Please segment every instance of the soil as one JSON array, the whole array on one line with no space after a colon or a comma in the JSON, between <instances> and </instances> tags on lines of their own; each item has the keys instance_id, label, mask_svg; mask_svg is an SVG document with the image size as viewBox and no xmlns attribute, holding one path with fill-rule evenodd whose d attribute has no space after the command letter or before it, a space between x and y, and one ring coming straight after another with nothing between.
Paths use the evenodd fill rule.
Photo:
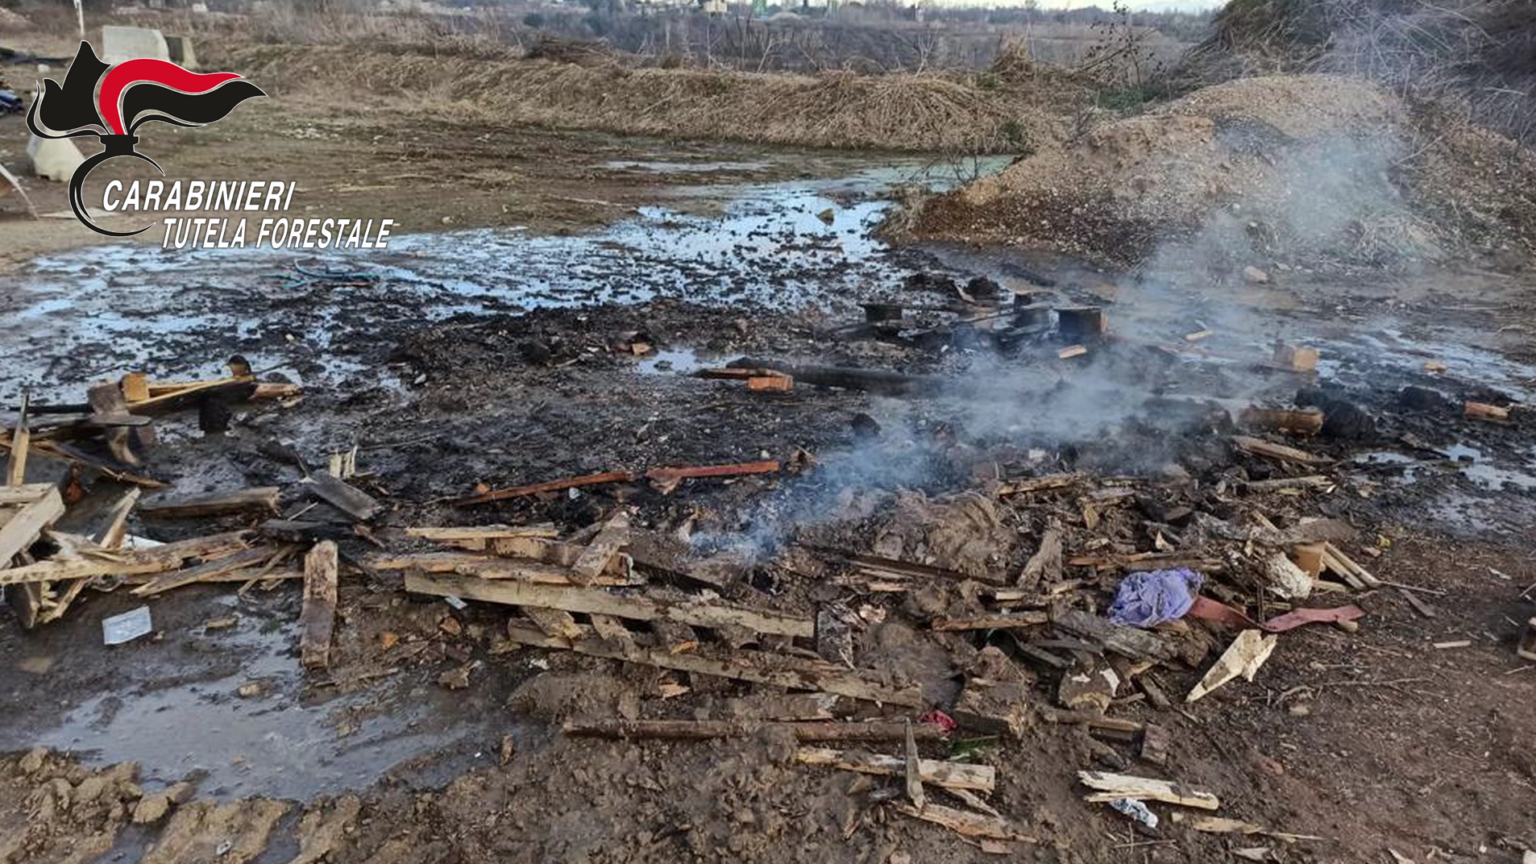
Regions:
<instances>
[{"instance_id":1,"label":"soil","mask_svg":"<svg viewBox=\"0 0 1536 864\"><path fill-rule=\"evenodd\" d=\"M992 805L1039 843L1013 845L1009 858L1044 862L1207 861L1261 846L1274 861L1434 860L1512 862L1536 845L1534 667L1512 653L1536 577L1527 542L1536 509L1536 448L1527 409L1536 380L1527 277L1466 269L1344 281L1277 267L1264 285L1198 271L1166 282L1009 247L889 247L870 236L897 184L921 166L801 152L672 145L519 130L422 129L423 153L489 134L456 162L492 169L501 147L529 154L517 182L483 182L473 170L409 181L397 166L355 180L356 148L401 128L386 117L316 105L304 122L252 111L245 122L337 123L339 138L294 138L261 157L307 186L401 184L346 200L409 218L401 235L434 230L378 257L185 256L136 245L78 249L72 221L42 232L0 223L24 239L0 279L0 309L28 326L0 337L11 373L0 395L77 400L88 382L139 366L167 379L210 375L234 351L305 386L296 405L242 405L228 434L203 436L190 415L164 419L149 471L173 486L165 495L279 484L287 513L304 508L299 469L262 453L286 441L314 465L356 444L361 487L387 504L369 533L392 551L428 547L404 535L406 526L551 522L569 536L628 506L641 533L679 552L678 567L720 564L733 578L715 591L740 604L801 614L842 606L855 620L851 659L946 706L985 644L1013 651L1009 635L930 633L925 622L976 602L950 583L894 596L860 590L834 551L887 555L983 574L1017 574L1050 526L1062 529L1067 558L1184 544L1229 565L1220 580L1254 611L1253 513L1289 536L1326 535L1383 580L1418 587L1428 618L1391 586L1347 596L1368 612L1356 633L1318 625L1287 632L1258 676L1181 704L1232 632L1193 624L1172 634L1184 656L1149 673L1176 702L1160 710L1125 687L1109 714L1166 727L1173 741L1166 765L1038 719L1019 740L959 738L924 750L997 767ZM793 742L771 732L716 742L601 741L560 734L568 717L763 718L812 710L776 689L508 644L505 608L407 595L398 574L365 566L378 547L344 527L341 602L330 670L305 674L297 657L298 587L189 586L153 600L154 636L102 647L99 620L142 603L124 591L92 592L61 621L30 631L0 620L0 686L7 708L0 766L0 861L678 861L906 861L994 859L970 840L897 812L902 781L795 764ZM899 338L855 338L866 299L944 307L991 284L1068 303L1107 303L1112 334L1075 361L1056 359L1056 333L1025 334L997 349L987 325L921 334L955 315L915 310ZM1103 805L1083 803L1075 772L1093 768L1174 779L1221 796L1220 814L1315 840L1196 833L1160 804L1156 838ZM1369 414L1346 435L1288 442L1337 462L1297 470L1240 453L1229 444L1237 408L1320 398ZM945 381L931 394L901 398L802 385L780 396L689 374L745 356L893 370ZM722 463L776 457L794 469L766 477L607 486L470 508L450 503L472 491L619 468ZM1262 359L1275 339L1320 347L1320 395L1296 375L1150 349L1205 327L1210 352ZM177 172L231 158L240 139L221 124L174 139ZM1079 607L1106 606L1120 571L1068 565ZM133 518L131 534L168 540L246 524L242 519L156 522ZM636 160L751 163L711 178L598 166ZM1079 486L999 499L994 480L1081 471ZM1333 490L1254 494L1245 483L1317 471L1337 479ZM1039 705L1052 703L1058 672L1014 659ZM1515 405L1507 425L1464 419L1463 399ZM57 479L64 466L37 458L28 479ZM903 716L841 699L837 714ZM111 498L115 484L87 475L90 498ZM1445 399L1402 399L1410 385ZM590 209L555 196L622 204Z\"/></svg>"}]
</instances>

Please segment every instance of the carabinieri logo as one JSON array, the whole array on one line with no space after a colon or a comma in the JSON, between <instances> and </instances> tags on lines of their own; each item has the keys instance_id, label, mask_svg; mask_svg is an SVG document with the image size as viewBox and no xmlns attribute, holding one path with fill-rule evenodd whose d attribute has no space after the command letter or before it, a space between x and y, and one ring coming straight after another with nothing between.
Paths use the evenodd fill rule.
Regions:
<instances>
[{"instance_id":1,"label":"carabinieri logo","mask_svg":"<svg viewBox=\"0 0 1536 864\"><path fill-rule=\"evenodd\" d=\"M28 128L41 138L63 138L96 135L105 149L84 161L72 175L69 186L71 208L82 223L96 232L110 236L132 236L151 226L132 231L110 231L93 224L83 203L82 186L87 175L106 160L120 156L130 156L151 163L163 176L165 172L154 160L136 150L138 128L152 119L187 127L205 126L225 117L243 100L265 95L263 91L234 72L195 74L165 60L141 58L110 65L100 60L87 42L82 42L61 86L51 79L45 79L43 93L34 101L27 118Z\"/></svg>"}]
</instances>

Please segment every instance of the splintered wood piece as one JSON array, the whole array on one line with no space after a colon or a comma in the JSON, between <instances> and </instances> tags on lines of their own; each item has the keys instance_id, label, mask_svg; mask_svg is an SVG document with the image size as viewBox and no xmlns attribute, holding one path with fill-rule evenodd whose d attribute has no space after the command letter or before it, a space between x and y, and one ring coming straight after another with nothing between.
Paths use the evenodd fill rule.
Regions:
<instances>
[{"instance_id":1,"label":"splintered wood piece","mask_svg":"<svg viewBox=\"0 0 1536 864\"><path fill-rule=\"evenodd\" d=\"M1323 429L1325 414L1317 408L1295 409L1275 409L1251 407L1242 411L1239 417L1239 424L1246 428L1287 432L1310 436L1315 435Z\"/></svg>"},{"instance_id":2,"label":"splintered wood piece","mask_svg":"<svg viewBox=\"0 0 1536 864\"><path fill-rule=\"evenodd\" d=\"M1214 794L1172 782L1129 775L1084 770L1079 772L1080 782L1097 792L1084 798L1091 802L1105 802L1119 798L1160 801L1166 803L1207 810L1217 810L1221 804Z\"/></svg>"},{"instance_id":3,"label":"splintered wood piece","mask_svg":"<svg viewBox=\"0 0 1536 864\"><path fill-rule=\"evenodd\" d=\"M906 815L942 826L964 836L970 837L1031 843L1039 843L1038 839L1023 833L1007 821L998 817L948 807L930 802L924 807L919 809L906 804L898 805L898 810Z\"/></svg>"},{"instance_id":4,"label":"splintered wood piece","mask_svg":"<svg viewBox=\"0 0 1536 864\"><path fill-rule=\"evenodd\" d=\"M467 497L450 502L454 506L463 506L559 491L591 485L632 482L635 478L634 472L620 470L525 485L492 491Z\"/></svg>"},{"instance_id":5,"label":"splintered wood piece","mask_svg":"<svg viewBox=\"0 0 1536 864\"><path fill-rule=\"evenodd\" d=\"M508 580L555 585L574 585L569 569L561 566L536 562L458 552L429 552L394 556L380 556L366 560L367 566L381 570L419 570L426 573L445 574L454 573L489 580ZM620 586L641 584L637 578L629 574L623 564L623 556L619 556L610 570L594 579L591 585Z\"/></svg>"},{"instance_id":6,"label":"splintered wood piece","mask_svg":"<svg viewBox=\"0 0 1536 864\"><path fill-rule=\"evenodd\" d=\"M1346 582L1357 588L1375 588L1382 584L1379 580L1331 543L1325 543L1323 563L1326 568L1344 578Z\"/></svg>"},{"instance_id":7,"label":"splintered wood piece","mask_svg":"<svg viewBox=\"0 0 1536 864\"><path fill-rule=\"evenodd\" d=\"M753 720L664 720L572 719L565 722L561 731L569 735L619 739L628 738L649 738L679 740L701 740L748 737L763 729L781 729L790 733L801 743L886 743L904 740L906 723L887 721L847 722L824 720L772 722L760 722ZM990 767L944 762L930 762L936 767L935 776L955 774L956 779L947 782L933 781L937 786L995 780ZM913 727L914 736L920 741L931 742L944 740L945 732L937 725L922 723ZM799 753L832 754L851 760L863 759L862 754L802 748ZM872 759L890 760L892 776L901 774L905 765L899 757L881 757ZM801 759L809 764L832 764L832 761L813 761Z\"/></svg>"},{"instance_id":8,"label":"splintered wood piece","mask_svg":"<svg viewBox=\"0 0 1536 864\"><path fill-rule=\"evenodd\" d=\"M135 487L126 490L112 508L105 525L95 539L96 543L104 549L115 550L121 547L125 535L127 519L142 494L142 489Z\"/></svg>"},{"instance_id":9,"label":"splintered wood piece","mask_svg":"<svg viewBox=\"0 0 1536 864\"><path fill-rule=\"evenodd\" d=\"M1332 460L1294 448L1269 442L1248 436L1233 436L1232 440L1241 449L1250 454L1285 462L1313 465L1329 464Z\"/></svg>"},{"instance_id":10,"label":"splintered wood piece","mask_svg":"<svg viewBox=\"0 0 1536 864\"><path fill-rule=\"evenodd\" d=\"M588 545L570 569L571 579L581 585L590 584L599 574L605 571L611 561L629 540L630 519L627 513L621 511L610 518L599 533Z\"/></svg>"},{"instance_id":11,"label":"splintered wood piece","mask_svg":"<svg viewBox=\"0 0 1536 864\"><path fill-rule=\"evenodd\" d=\"M1259 629L1242 630L1219 658L1215 664L1195 686L1186 697L1186 702L1194 702L1239 676L1250 682L1277 645L1278 636L1272 635L1266 636Z\"/></svg>"},{"instance_id":12,"label":"splintered wood piece","mask_svg":"<svg viewBox=\"0 0 1536 864\"><path fill-rule=\"evenodd\" d=\"M301 634L301 652L303 665L310 669L324 669L329 667L329 654L338 594L338 551L335 542L327 540L316 544L305 557L304 568L305 573L303 605L300 618Z\"/></svg>"},{"instance_id":13,"label":"splintered wood piece","mask_svg":"<svg viewBox=\"0 0 1536 864\"><path fill-rule=\"evenodd\" d=\"M112 575L129 576L161 573L179 568L187 561L194 559L209 560L233 554L248 547L252 532L236 531L159 545L126 553L114 553L102 549L88 550L90 554L64 559L57 556L49 560L0 571L0 585L29 583Z\"/></svg>"},{"instance_id":14,"label":"splintered wood piece","mask_svg":"<svg viewBox=\"0 0 1536 864\"><path fill-rule=\"evenodd\" d=\"M633 643L633 637L630 631L619 618L604 614L591 614L590 618L592 632L600 639L620 643Z\"/></svg>"},{"instance_id":15,"label":"splintered wood piece","mask_svg":"<svg viewBox=\"0 0 1536 864\"><path fill-rule=\"evenodd\" d=\"M663 649L650 649L632 641L598 639L595 634L574 640L558 639L509 621L507 631L508 639L516 644L573 651L578 653L686 672L755 682L796 689L817 691L884 704L926 708L927 702L919 687L893 688L881 682L874 674L834 667L830 664L781 654L743 649L722 657L713 657L699 651L672 654Z\"/></svg>"},{"instance_id":16,"label":"splintered wood piece","mask_svg":"<svg viewBox=\"0 0 1536 864\"><path fill-rule=\"evenodd\" d=\"M27 460L30 448L31 433L29 425L30 391L24 390L17 422L9 444L10 450L5 486L18 487L24 485Z\"/></svg>"},{"instance_id":17,"label":"splintered wood piece","mask_svg":"<svg viewBox=\"0 0 1536 864\"><path fill-rule=\"evenodd\" d=\"M242 568L255 565L271 558L274 553L269 549L258 547L239 551L233 554L178 571L166 574L146 584L133 589L132 593L138 596L153 596L169 590L200 582Z\"/></svg>"},{"instance_id":18,"label":"splintered wood piece","mask_svg":"<svg viewBox=\"0 0 1536 864\"><path fill-rule=\"evenodd\" d=\"M612 593L599 587L580 587L539 584L508 580L490 580L461 576L440 576L406 573L406 591L443 596L456 596L466 599L524 607L536 607L590 615L602 615L644 621L669 621L707 628L740 627L759 633L811 638L815 629L813 619L755 610L714 601L677 603L640 596L628 596Z\"/></svg>"},{"instance_id":19,"label":"splintered wood piece","mask_svg":"<svg viewBox=\"0 0 1536 864\"><path fill-rule=\"evenodd\" d=\"M377 514L382 506L378 501L360 490L322 470L314 472L305 482L310 493L334 507L355 522L365 522Z\"/></svg>"},{"instance_id":20,"label":"splintered wood piece","mask_svg":"<svg viewBox=\"0 0 1536 864\"><path fill-rule=\"evenodd\" d=\"M796 753L796 760L802 764L830 766L842 770L884 776L904 776L908 769L907 760L901 757L822 748L799 748ZM917 764L917 775L923 783L950 789L965 789L991 793L995 786L995 769L990 766L924 759L918 759ZM920 724L912 727L915 731L922 728Z\"/></svg>"},{"instance_id":21,"label":"splintered wood piece","mask_svg":"<svg viewBox=\"0 0 1536 864\"><path fill-rule=\"evenodd\" d=\"M1282 343L1277 343L1273 357L1273 363L1288 370L1300 372L1315 372L1320 356L1318 349L1304 346L1294 346Z\"/></svg>"},{"instance_id":22,"label":"splintered wood piece","mask_svg":"<svg viewBox=\"0 0 1536 864\"><path fill-rule=\"evenodd\" d=\"M0 527L0 569L5 568L14 557L30 548L44 531L65 513L65 506L57 488L50 486L42 496L26 504ZM0 573L0 578L4 578L9 573Z\"/></svg>"},{"instance_id":23,"label":"splintered wood piece","mask_svg":"<svg viewBox=\"0 0 1536 864\"><path fill-rule=\"evenodd\" d=\"M1063 551L1061 530L1051 527L1046 530L1042 536L1039 548L1026 563L1016 582L1019 588L1031 590L1037 589L1042 583L1053 583L1061 580Z\"/></svg>"},{"instance_id":24,"label":"splintered wood piece","mask_svg":"<svg viewBox=\"0 0 1536 864\"><path fill-rule=\"evenodd\" d=\"M535 606L523 606L520 611L548 636L563 638L579 638L584 632L570 613L557 609L544 608Z\"/></svg>"},{"instance_id":25,"label":"splintered wood piece","mask_svg":"<svg viewBox=\"0 0 1536 864\"><path fill-rule=\"evenodd\" d=\"M274 513L279 512L279 487L257 487L224 493L216 493L186 498L178 501L159 503L152 502L139 507L140 516L147 518L172 519L221 516L255 510L264 510Z\"/></svg>"},{"instance_id":26,"label":"splintered wood piece","mask_svg":"<svg viewBox=\"0 0 1536 864\"><path fill-rule=\"evenodd\" d=\"M1054 626L1095 642L1116 653L1138 660L1170 660L1176 653L1176 649L1166 640L1152 633L1131 627L1117 625L1107 619L1077 610L1059 610L1052 617L1051 622Z\"/></svg>"},{"instance_id":27,"label":"splintered wood piece","mask_svg":"<svg viewBox=\"0 0 1536 864\"><path fill-rule=\"evenodd\" d=\"M921 761L916 741L912 731L911 721L907 718L905 729L905 746L904 777L906 793L914 808L920 811L925 807L927 801L922 782L920 765Z\"/></svg>"},{"instance_id":28,"label":"splintered wood piece","mask_svg":"<svg viewBox=\"0 0 1536 864\"><path fill-rule=\"evenodd\" d=\"M1069 359L1085 355L1088 353L1087 347L1081 344L1076 344L1058 349L1057 355L1059 359Z\"/></svg>"},{"instance_id":29,"label":"splintered wood piece","mask_svg":"<svg viewBox=\"0 0 1536 864\"><path fill-rule=\"evenodd\" d=\"M939 631L1013 629L1043 625L1050 621L1049 615L1043 611L1023 611L1025 612L987 614L963 618L936 618L931 624L931 629Z\"/></svg>"},{"instance_id":30,"label":"splintered wood piece","mask_svg":"<svg viewBox=\"0 0 1536 864\"><path fill-rule=\"evenodd\" d=\"M1214 331L1208 328L1195 331L1187 334L1183 337L1185 341L1191 343L1201 341L1214 335Z\"/></svg>"}]
</instances>

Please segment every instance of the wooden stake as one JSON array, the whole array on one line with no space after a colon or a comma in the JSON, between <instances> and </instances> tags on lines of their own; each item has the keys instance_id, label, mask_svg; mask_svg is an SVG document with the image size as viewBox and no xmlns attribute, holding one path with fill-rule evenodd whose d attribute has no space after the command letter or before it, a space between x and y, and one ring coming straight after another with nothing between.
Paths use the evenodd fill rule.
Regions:
<instances>
[{"instance_id":1,"label":"wooden stake","mask_svg":"<svg viewBox=\"0 0 1536 864\"><path fill-rule=\"evenodd\" d=\"M904 772L906 793L914 808L921 812L926 805L926 796L923 789L920 766L920 758L910 719L907 719L905 729L905 759Z\"/></svg>"},{"instance_id":2,"label":"wooden stake","mask_svg":"<svg viewBox=\"0 0 1536 864\"><path fill-rule=\"evenodd\" d=\"M24 390L18 420L10 442L10 453L7 474L6 486L19 487L24 484L27 459L29 453L31 436L28 420L28 414L30 406L30 390Z\"/></svg>"}]
</instances>

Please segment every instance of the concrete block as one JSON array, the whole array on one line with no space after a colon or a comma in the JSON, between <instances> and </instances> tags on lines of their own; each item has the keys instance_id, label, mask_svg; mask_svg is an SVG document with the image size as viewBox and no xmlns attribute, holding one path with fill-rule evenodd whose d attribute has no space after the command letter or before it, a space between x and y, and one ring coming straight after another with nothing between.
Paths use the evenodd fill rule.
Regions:
<instances>
[{"instance_id":1,"label":"concrete block","mask_svg":"<svg viewBox=\"0 0 1536 864\"><path fill-rule=\"evenodd\" d=\"M171 61L165 38L158 29L111 25L104 25L102 29L102 60L113 64L132 59L145 58Z\"/></svg>"},{"instance_id":2,"label":"concrete block","mask_svg":"<svg viewBox=\"0 0 1536 864\"><path fill-rule=\"evenodd\" d=\"M171 62L176 64L190 71L196 71L198 67L197 61L191 37L187 36L168 35L164 37Z\"/></svg>"},{"instance_id":3,"label":"concrete block","mask_svg":"<svg viewBox=\"0 0 1536 864\"><path fill-rule=\"evenodd\" d=\"M32 134L27 147L34 174L39 177L57 182L67 182L75 171L85 159L71 139L45 139Z\"/></svg>"}]
</instances>

